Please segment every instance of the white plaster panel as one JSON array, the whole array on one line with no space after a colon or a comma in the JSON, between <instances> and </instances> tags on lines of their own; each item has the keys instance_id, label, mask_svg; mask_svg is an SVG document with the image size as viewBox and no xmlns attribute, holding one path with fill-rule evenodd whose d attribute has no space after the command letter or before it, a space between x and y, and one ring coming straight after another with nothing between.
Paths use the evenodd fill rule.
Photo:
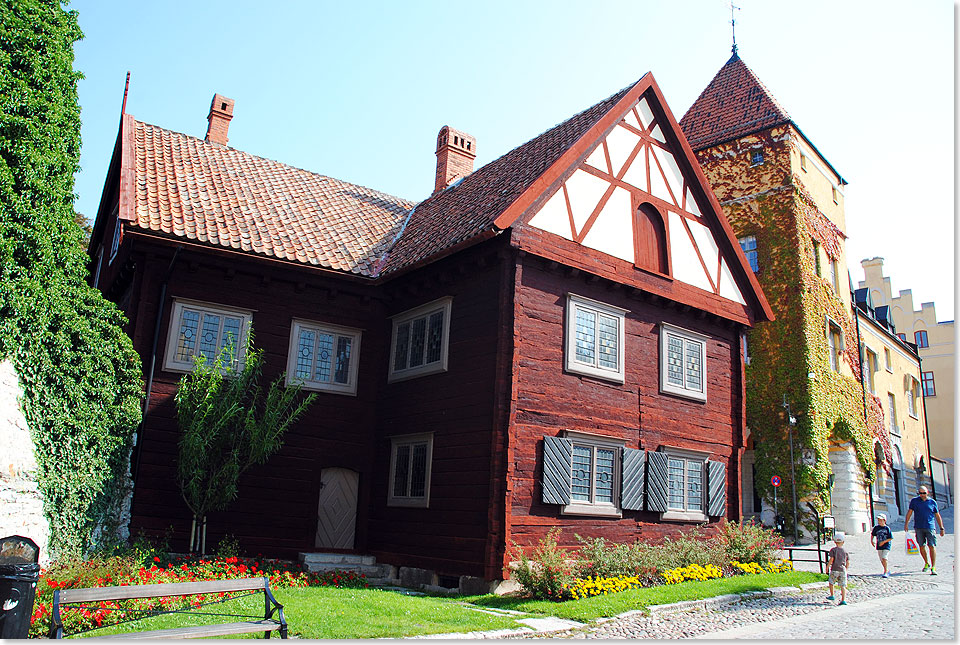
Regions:
<instances>
[{"instance_id":1,"label":"white plaster panel","mask_svg":"<svg viewBox=\"0 0 960 645\"><path fill-rule=\"evenodd\" d=\"M658 141L662 143L666 143L665 138L659 125L656 125L651 132L651 136Z\"/></svg>"},{"instance_id":2,"label":"white plaster panel","mask_svg":"<svg viewBox=\"0 0 960 645\"><path fill-rule=\"evenodd\" d=\"M614 191L583 241L583 245L615 257L631 262L635 261L633 238L631 199L630 193L626 190L618 187Z\"/></svg>"},{"instance_id":3,"label":"white plaster panel","mask_svg":"<svg viewBox=\"0 0 960 645\"><path fill-rule=\"evenodd\" d=\"M689 187L686 190L686 211L699 217L702 217L702 214L696 201Z\"/></svg>"},{"instance_id":4,"label":"white plaster panel","mask_svg":"<svg viewBox=\"0 0 960 645\"><path fill-rule=\"evenodd\" d=\"M673 198L667 188L666 182L655 160L651 158L650 163L650 193L670 203L675 203ZM654 149L656 146L648 146L648 148Z\"/></svg>"},{"instance_id":5,"label":"white plaster panel","mask_svg":"<svg viewBox=\"0 0 960 645\"><path fill-rule=\"evenodd\" d=\"M611 131L606 140L607 145L610 155L610 160L614 176L618 175L629 156L640 141L640 137L625 128L618 125Z\"/></svg>"},{"instance_id":6,"label":"white plaster panel","mask_svg":"<svg viewBox=\"0 0 960 645\"><path fill-rule=\"evenodd\" d=\"M746 304L739 289L734 280L725 260L721 260L721 265L719 291L719 295L727 299L735 301L742 305Z\"/></svg>"},{"instance_id":7,"label":"white plaster panel","mask_svg":"<svg viewBox=\"0 0 960 645\"><path fill-rule=\"evenodd\" d=\"M645 192L650 192L647 177L647 165L646 161L648 145L640 150L624 174L622 180L631 185Z\"/></svg>"},{"instance_id":8,"label":"white plaster panel","mask_svg":"<svg viewBox=\"0 0 960 645\"><path fill-rule=\"evenodd\" d=\"M671 256L672 260L673 277L681 281L704 290L712 292L712 287L704 271L693 245L683 225L681 216L675 212L669 211Z\"/></svg>"},{"instance_id":9,"label":"white plaster panel","mask_svg":"<svg viewBox=\"0 0 960 645\"><path fill-rule=\"evenodd\" d=\"M610 171L607 164L602 142L596 147L586 160L585 163L605 173L610 173Z\"/></svg>"},{"instance_id":10,"label":"white plaster panel","mask_svg":"<svg viewBox=\"0 0 960 645\"><path fill-rule=\"evenodd\" d=\"M654 116L645 98L642 98L638 103L637 108L643 125L645 129L650 127L654 119Z\"/></svg>"},{"instance_id":11,"label":"white plaster panel","mask_svg":"<svg viewBox=\"0 0 960 645\"><path fill-rule=\"evenodd\" d=\"M624 121L630 125L638 129L643 130L644 128L637 118L632 109L624 116Z\"/></svg>"},{"instance_id":12,"label":"white plaster panel","mask_svg":"<svg viewBox=\"0 0 960 645\"><path fill-rule=\"evenodd\" d=\"M690 229L704 262L712 272L717 265L719 257L719 249L711 231L706 227L694 221L687 220Z\"/></svg>"},{"instance_id":13,"label":"white plaster panel","mask_svg":"<svg viewBox=\"0 0 960 645\"><path fill-rule=\"evenodd\" d=\"M566 204L562 189L559 189L529 221L530 225L562 237L569 240L573 240Z\"/></svg>"},{"instance_id":14,"label":"white plaster panel","mask_svg":"<svg viewBox=\"0 0 960 645\"><path fill-rule=\"evenodd\" d=\"M668 182L673 193L677 200L681 200L683 195L684 185L684 179L674 157L671 153L664 150L655 145L650 146L659 161ZM678 201L677 206L681 205Z\"/></svg>"},{"instance_id":15,"label":"white plaster panel","mask_svg":"<svg viewBox=\"0 0 960 645\"><path fill-rule=\"evenodd\" d=\"M572 213L577 233L579 234L587 220L610 185L607 181L598 178L582 170L578 169L566 183Z\"/></svg>"}]
</instances>

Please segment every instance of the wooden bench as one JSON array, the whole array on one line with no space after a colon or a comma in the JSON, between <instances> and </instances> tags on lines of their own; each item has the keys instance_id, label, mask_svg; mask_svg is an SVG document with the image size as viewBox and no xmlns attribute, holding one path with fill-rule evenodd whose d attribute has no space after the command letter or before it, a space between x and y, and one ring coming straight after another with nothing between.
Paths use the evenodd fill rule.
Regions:
<instances>
[{"instance_id":1,"label":"wooden bench","mask_svg":"<svg viewBox=\"0 0 960 645\"><path fill-rule=\"evenodd\" d=\"M194 638L264 632L264 638L269 638L272 631L280 631L280 638L287 638L287 628L282 605L276 601L269 588L268 577L196 582L155 584L59 590L54 591L53 614L49 638L64 638L64 628L61 616L61 608L69 607L96 610L98 606L84 604L106 601L168 597L177 597L247 591L254 593L261 591L264 595L264 618L237 622L201 625L160 630L122 633L98 638L142 639L161 638ZM156 613L181 613L191 615L184 610L173 610L168 612L162 611ZM123 621L130 622L144 618L150 615ZM225 602L230 598L215 601L216 603ZM277 619L272 617L277 612Z\"/></svg>"}]
</instances>

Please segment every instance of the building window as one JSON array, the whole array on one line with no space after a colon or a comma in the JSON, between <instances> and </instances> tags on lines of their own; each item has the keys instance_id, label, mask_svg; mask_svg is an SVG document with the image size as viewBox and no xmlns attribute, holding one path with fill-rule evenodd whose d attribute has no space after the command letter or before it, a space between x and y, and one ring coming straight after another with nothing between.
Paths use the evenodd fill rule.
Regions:
<instances>
[{"instance_id":1,"label":"building window","mask_svg":"<svg viewBox=\"0 0 960 645\"><path fill-rule=\"evenodd\" d=\"M660 342L660 375L661 391L703 401L707 399L706 384L706 337L665 323L661 323Z\"/></svg>"},{"instance_id":2,"label":"building window","mask_svg":"<svg viewBox=\"0 0 960 645\"><path fill-rule=\"evenodd\" d=\"M828 320L827 327L827 338L830 366L834 372L840 372L840 355L843 350L843 342L840 328L833 320Z\"/></svg>"},{"instance_id":3,"label":"building window","mask_svg":"<svg viewBox=\"0 0 960 645\"><path fill-rule=\"evenodd\" d=\"M840 294L839 273L838 268L837 261L833 259L829 259L830 282L834 289L835 293Z\"/></svg>"},{"instance_id":4,"label":"building window","mask_svg":"<svg viewBox=\"0 0 960 645\"><path fill-rule=\"evenodd\" d=\"M392 317L393 325L388 382L403 380L414 377L446 371L447 367L449 336L449 328L452 298L445 297L407 311Z\"/></svg>"},{"instance_id":5,"label":"building window","mask_svg":"<svg viewBox=\"0 0 960 645\"><path fill-rule=\"evenodd\" d=\"M818 276L822 275L821 265L820 250L820 245L818 241L812 240L813 255L815 272Z\"/></svg>"},{"instance_id":6,"label":"building window","mask_svg":"<svg viewBox=\"0 0 960 645\"><path fill-rule=\"evenodd\" d=\"M807 172L808 168L807 167L807 159L806 155L802 154L800 156L800 165L801 169L805 172Z\"/></svg>"},{"instance_id":7,"label":"building window","mask_svg":"<svg viewBox=\"0 0 960 645\"><path fill-rule=\"evenodd\" d=\"M433 433L420 434L391 437L391 456L389 476L389 487L388 506L428 507L429 502L433 440Z\"/></svg>"},{"instance_id":8,"label":"building window","mask_svg":"<svg viewBox=\"0 0 960 645\"><path fill-rule=\"evenodd\" d=\"M613 307L569 293L567 303L566 338L566 357L565 366L567 371L594 376L615 381L620 383L624 383L624 358L623 354L624 338L625 310Z\"/></svg>"},{"instance_id":9,"label":"building window","mask_svg":"<svg viewBox=\"0 0 960 645\"><path fill-rule=\"evenodd\" d=\"M195 357L201 356L212 363L220 351L226 347L232 347L234 351L223 367L230 369L239 369L242 364L244 346L248 329L252 319L252 311L236 309L224 306L184 300L174 300L164 362L164 370L187 372L192 371Z\"/></svg>"},{"instance_id":10,"label":"building window","mask_svg":"<svg viewBox=\"0 0 960 645\"><path fill-rule=\"evenodd\" d=\"M897 333L896 335L898 339L899 339L906 344L907 340L905 333Z\"/></svg>"},{"instance_id":11,"label":"building window","mask_svg":"<svg viewBox=\"0 0 960 645\"><path fill-rule=\"evenodd\" d=\"M888 348L884 348L885 366L886 371L891 372L893 371L892 368L891 352Z\"/></svg>"},{"instance_id":12,"label":"building window","mask_svg":"<svg viewBox=\"0 0 960 645\"><path fill-rule=\"evenodd\" d=\"M763 152L759 150L755 150L750 153L750 160L751 166L756 166L762 164L764 160Z\"/></svg>"},{"instance_id":13,"label":"building window","mask_svg":"<svg viewBox=\"0 0 960 645\"><path fill-rule=\"evenodd\" d=\"M570 487L570 504L563 507L563 514L620 515L619 501L620 495L620 456L625 442L609 438L569 431L564 436L572 442L571 478Z\"/></svg>"},{"instance_id":14,"label":"building window","mask_svg":"<svg viewBox=\"0 0 960 645\"><path fill-rule=\"evenodd\" d=\"M919 397L919 384L914 377L908 377L908 384L906 391L908 414L913 418L918 418L916 402Z\"/></svg>"},{"instance_id":15,"label":"building window","mask_svg":"<svg viewBox=\"0 0 960 645\"><path fill-rule=\"evenodd\" d=\"M668 486L667 505L668 511L664 514L664 519L706 519L705 505L705 468L706 456L697 453L675 449L667 449L667 472Z\"/></svg>"},{"instance_id":16,"label":"building window","mask_svg":"<svg viewBox=\"0 0 960 645\"><path fill-rule=\"evenodd\" d=\"M927 372L922 372L921 375L923 390L923 395L926 397L936 396L934 374L931 370Z\"/></svg>"},{"instance_id":17,"label":"building window","mask_svg":"<svg viewBox=\"0 0 960 645\"><path fill-rule=\"evenodd\" d=\"M117 254L120 244L122 227L119 219L116 219L114 232L111 244L111 247L108 264L112 263Z\"/></svg>"},{"instance_id":18,"label":"building window","mask_svg":"<svg viewBox=\"0 0 960 645\"><path fill-rule=\"evenodd\" d=\"M357 380L357 370L361 332L357 330L303 320L293 320L288 356L287 373L287 384L298 383L305 389L327 391L345 394L356 394Z\"/></svg>"},{"instance_id":19,"label":"building window","mask_svg":"<svg viewBox=\"0 0 960 645\"><path fill-rule=\"evenodd\" d=\"M741 334L744 363L746 365L750 365L752 360L749 350L749 346L747 333Z\"/></svg>"},{"instance_id":20,"label":"building window","mask_svg":"<svg viewBox=\"0 0 960 645\"><path fill-rule=\"evenodd\" d=\"M919 348L928 348L928 338L926 330L920 330L915 332L915 342Z\"/></svg>"},{"instance_id":21,"label":"building window","mask_svg":"<svg viewBox=\"0 0 960 645\"><path fill-rule=\"evenodd\" d=\"M900 431L897 419L895 395L892 393L888 393L888 407L889 429L892 435L900 436Z\"/></svg>"},{"instance_id":22,"label":"building window","mask_svg":"<svg viewBox=\"0 0 960 645\"><path fill-rule=\"evenodd\" d=\"M749 263L751 270L755 273L759 271L758 256L756 236L752 235L739 238L740 245Z\"/></svg>"},{"instance_id":23,"label":"building window","mask_svg":"<svg viewBox=\"0 0 960 645\"><path fill-rule=\"evenodd\" d=\"M863 369L865 382L868 391L875 394L876 392L876 372L878 368L878 359L877 354L868 348L866 348L865 355L865 359Z\"/></svg>"},{"instance_id":24,"label":"building window","mask_svg":"<svg viewBox=\"0 0 960 645\"><path fill-rule=\"evenodd\" d=\"M839 191L837 187L833 185L832 190L832 194L833 202L836 204L840 203L839 202Z\"/></svg>"}]
</instances>

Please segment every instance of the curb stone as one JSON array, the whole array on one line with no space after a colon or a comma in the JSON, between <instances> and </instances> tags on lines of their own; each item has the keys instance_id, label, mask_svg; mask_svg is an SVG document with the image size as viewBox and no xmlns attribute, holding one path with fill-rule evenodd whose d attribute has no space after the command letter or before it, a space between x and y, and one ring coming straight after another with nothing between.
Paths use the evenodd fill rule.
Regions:
<instances>
[{"instance_id":1,"label":"curb stone","mask_svg":"<svg viewBox=\"0 0 960 645\"><path fill-rule=\"evenodd\" d=\"M761 591L753 591L723 595L705 599L685 601L661 605L652 605L648 607L650 615L654 615L696 609L702 609L740 602L753 599L801 592L810 589L825 587L828 583L821 582L806 583L800 586L774 587ZM621 618L637 613L636 610L615 616Z\"/></svg>"}]
</instances>

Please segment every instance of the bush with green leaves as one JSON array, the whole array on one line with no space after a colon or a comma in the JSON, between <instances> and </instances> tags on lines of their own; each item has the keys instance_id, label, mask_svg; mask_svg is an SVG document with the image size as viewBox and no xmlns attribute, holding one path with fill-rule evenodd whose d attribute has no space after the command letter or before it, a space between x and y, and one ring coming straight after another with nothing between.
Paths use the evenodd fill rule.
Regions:
<instances>
[{"instance_id":1,"label":"bush with green leaves","mask_svg":"<svg viewBox=\"0 0 960 645\"><path fill-rule=\"evenodd\" d=\"M515 556L518 560L518 564L512 567L512 576L532 597L558 601L564 599L566 587L575 580L573 573L575 562L569 552L558 545L557 538L560 532L560 528L553 528L540 541L529 557L522 548L514 544Z\"/></svg>"},{"instance_id":2,"label":"bush with green leaves","mask_svg":"<svg viewBox=\"0 0 960 645\"><path fill-rule=\"evenodd\" d=\"M726 555L727 561L750 562L764 564L773 560L776 552L783 548L783 538L774 531L752 521L734 522L723 520L720 525L720 530L712 540L721 545Z\"/></svg>"},{"instance_id":3,"label":"bush with green leaves","mask_svg":"<svg viewBox=\"0 0 960 645\"><path fill-rule=\"evenodd\" d=\"M77 82L81 75L73 69L73 43L82 37L75 12L65 10L58 0L13 0L0 5L0 151L0 359L11 359L23 392L20 403L35 447L38 483L50 529L52 556L77 556L90 549L96 532L101 543L119 540L122 511L129 489L128 467L133 434L141 418L142 376L140 361L122 327L126 322L120 311L86 283L88 259L73 204L74 173L79 169L80 137L80 109L77 98Z\"/></svg>"}]
</instances>

